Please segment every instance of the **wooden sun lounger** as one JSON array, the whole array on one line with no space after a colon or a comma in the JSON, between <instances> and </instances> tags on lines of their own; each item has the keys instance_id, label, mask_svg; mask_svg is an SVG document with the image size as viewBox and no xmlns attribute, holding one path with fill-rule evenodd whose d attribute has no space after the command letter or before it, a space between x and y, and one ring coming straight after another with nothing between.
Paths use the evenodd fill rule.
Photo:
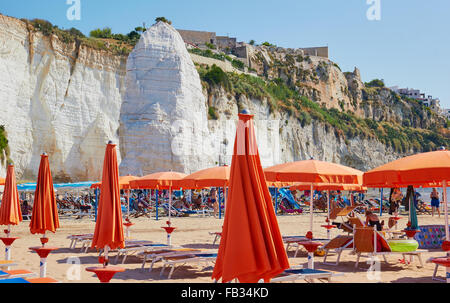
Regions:
<instances>
[{"instance_id":1,"label":"wooden sun lounger","mask_svg":"<svg viewBox=\"0 0 450 303\"><path fill-rule=\"evenodd\" d=\"M336 266L339 265L341 255L344 250L349 250L353 251L353 236L348 236L340 235L333 239L325 245L324 244L323 248L325 251L325 255L324 257L323 264L332 265ZM334 250L335 253L337 253L337 259L335 263L327 263L326 261L329 254L330 250Z\"/></svg>"},{"instance_id":2,"label":"wooden sun lounger","mask_svg":"<svg viewBox=\"0 0 450 303\"><path fill-rule=\"evenodd\" d=\"M162 276L166 266L171 267L168 277L169 280L175 270L175 265L179 264L183 265L189 263L205 263L207 264L211 262L215 263L217 257L217 253L197 253L195 254L190 254L177 256L167 257L163 257L162 262L163 262L163 266L159 275Z\"/></svg>"}]
</instances>

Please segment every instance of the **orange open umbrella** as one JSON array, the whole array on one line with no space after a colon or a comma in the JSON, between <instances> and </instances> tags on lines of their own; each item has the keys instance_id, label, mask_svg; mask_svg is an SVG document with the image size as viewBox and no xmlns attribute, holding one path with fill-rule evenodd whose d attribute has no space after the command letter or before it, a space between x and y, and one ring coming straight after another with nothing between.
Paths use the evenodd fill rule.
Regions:
<instances>
[{"instance_id":1,"label":"orange open umbrella","mask_svg":"<svg viewBox=\"0 0 450 303\"><path fill-rule=\"evenodd\" d=\"M314 184L314 189L317 190L321 191L326 190L332 190L353 191L366 191L367 189L368 188L361 186L363 185L355 184L349 184L329 183L316 183L318 184ZM290 186L291 191L292 190L299 190L301 191L306 190L310 190L311 183L303 182L297 182Z\"/></svg>"},{"instance_id":2,"label":"orange open umbrella","mask_svg":"<svg viewBox=\"0 0 450 303\"><path fill-rule=\"evenodd\" d=\"M171 222L171 218L172 192L172 188L180 188L177 183L182 179L186 177L187 175L183 173L168 171L170 172L160 172L148 175L129 182L131 187L131 188L148 189L169 189L169 218L168 222ZM170 244L170 234L168 234L168 241Z\"/></svg>"},{"instance_id":3,"label":"orange open umbrella","mask_svg":"<svg viewBox=\"0 0 450 303\"><path fill-rule=\"evenodd\" d=\"M16 183L16 179L15 175L14 166L10 164L7 170L7 177L1 204L0 209L0 225L6 225L9 227L6 231L7 238L0 238L4 242L5 246L5 259L10 261L11 257L11 250L10 248L12 244L17 238L10 237L10 225L18 225L22 220L22 215L20 205L20 201Z\"/></svg>"},{"instance_id":4,"label":"orange open umbrella","mask_svg":"<svg viewBox=\"0 0 450 303\"><path fill-rule=\"evenodd\" d=\"M38 177L34 198L31 221L29 225L32 234L44 234L44 239L46 231L49 231L55 233L56 229L60 227L58 214L51 172L49 164L48 155L46 153L42 154L39 168Z\"/></svg>"},{"instance_id":5,"label":"orange open umbrella","mask_svg":"<svg viewBox=\"0 0 450 303\"><path fill-rule=\"evenodd\" d=\"M175 186L185 189L199 189L209 187L224 187L228 186L230 175L230 166L219 166L202 170L201 170L189 175L178 181L174 182Z\"/></svg>"},{"instance_id":6,"label":"orange open umbrella","mask_svg":"<svg viewBox=\"0 0 450 303\"><path fill-rule=\"evenodd\" d=\"M299 182L310 183L310 198L311 202L310 209L310 231L312 235L313 223L313 197L315 185L323 183L334 184L338 183L351 184L362 184L362 180L363 172L349 167L334 163L316 160L310 159L312 160L306 160L286 163L269 167L264 170L267 180L271 181L294 182Z\"/></svg>"},{"instance_id":7,"label":"orange open umbrella","mask_svg":"<svg viewBox=\"0 0 450 303\"><path fill-rule=\"evenodd\" d=\"M396 187L412 185L425 185L431 183L441 183L443 180L450 181L450 151L444 150L438 150L440 151L427 152L405 157L380 166L364 173L363 180L364 186L371 187Z\"/></svg>"},{"instance_id":8,"label":"orange open umbrella","mask_svg":"<svg viewBox=\"0 0 450 303\"><path fill-rule=\"evenodd\" d=\"M447 251L447 257L449 266L447 266L447 282L450 283L450 238L448 212L447 187L450 179L450 151L444 150L428 152L405 157L380 166L364 173L363 180L363 184L368 187L402 187L410 185L417 186L429 187L435 184L440 184L443 189L444 198L445 226L446 241L443 242L443 249Z\"/></svg>"},{"instance_id":9,"label":"orange open umbrella","mask_svg":"<svg viewBox=\"0 0 450 303\"><path fill-rule=\"evenodd\" d=\"M139 177L128 175L126 176L120 176L119 179L119 189L122 190L126 189L130 189L130 181L138 179ZM95 183L91 185L91 188L100 188L101 186L101 182L97 183Z\"/></svg>"},{"instance_id":10,"label":"orange open umbrella","mask_svg":"<svg viewBox=\"0 0 450 303\"><path fill-rule=\"evenodd\" d=\"M251 282L255 283L262 279L268 281L289 267L289 264L269 192L260 161L253 124L252 115L244 114L239 114L239 118L231 167L229 193L221 240L212 278L216 280L222 279L222 283L237 279L242 283Z\"/></svg>"},{"instance_id":11,"label":"orange open umbrella","mask_svg":"<svg viewBox=\"0 0 450 303\"><path fill-rule=\"evenodd\" d=\"M122 248L124 247L124 239L121 204L120 199L119 182L117 156L115 144L109 143L106 148L103 166L103 170L98 209L98 215L96 223L95 230L91 247L99 249L105 249L105 256L107 259L107 250L111 249Z\"/></svg>"},{"instance_id":12,"label":"orange open umbrella","mask_svg":"<svg viewBox=\"0 0 450 303\"><path fill-rule=\"evenodd\" d=\"M356 184L361 184L363 172L349 167L334 163L315 160L311 159L312 160L306 160L286 163L277 165L264 169L265 174L268 181L298 182L319 183L333 183Z\"/></svg>"},{"instance_id":13,"label":"orange open umbrella","mask_svg":"<svg viewBox=\"0 0 450 303\"><path fill-rule=\"evenodd\" d=\"M130 181L131 188L135 189L168 189L173 188L177 186L176 182L180 181L182 179L188 175L183 173L168 171L170 172L161 172L150 174L134 180Z\"/></svg>"}]
</instances>

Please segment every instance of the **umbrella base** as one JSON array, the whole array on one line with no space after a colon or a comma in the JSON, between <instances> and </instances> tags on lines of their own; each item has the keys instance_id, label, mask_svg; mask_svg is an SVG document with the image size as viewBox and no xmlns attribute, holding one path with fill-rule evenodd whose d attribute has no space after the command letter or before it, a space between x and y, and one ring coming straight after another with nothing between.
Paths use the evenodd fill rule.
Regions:
<instances>
[{"instance_id":1,"label":"umbrella base","mask_svg":"<svg viewBox=\"0 0 450 303\"><path fill-rule=\"evenodd\" d=\"M86 268L86 271L93 272L96 274L101 283L109 283L110 281L114 276L116 274L120 272L124 272L125 270L124 268L112 266L108 266L104 267L92 267Z\"/></svg>"}]
</instances>

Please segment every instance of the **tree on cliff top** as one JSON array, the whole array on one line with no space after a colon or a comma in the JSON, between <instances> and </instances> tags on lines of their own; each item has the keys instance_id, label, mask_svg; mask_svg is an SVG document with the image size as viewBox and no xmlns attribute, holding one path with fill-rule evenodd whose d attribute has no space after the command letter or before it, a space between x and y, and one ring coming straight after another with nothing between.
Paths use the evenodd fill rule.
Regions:
<instances>
[{"instance_id":1,"label":"tree on cliff top","mask_svg":"<svg viewBox=\"0 0 450 303\"><path fill-rule=\"evenodd\" d=\"M111 38L112 36L112 32L111 28L107 27L103 29L96 29L91 31L90 33L90 37L99 38Z\"/></svg>"},{"instance_id":2,"label":"tree on cliff top","mask_svg":"<svg viewBox=\"0 0 450 303\"><path fill-rule=\"evenodd\" d=\"M167 23L171 25L172 23L172 22L164 17L157 17L155 20L155 22L159 22L161 21Z\"/></svg>"}]
</instances>

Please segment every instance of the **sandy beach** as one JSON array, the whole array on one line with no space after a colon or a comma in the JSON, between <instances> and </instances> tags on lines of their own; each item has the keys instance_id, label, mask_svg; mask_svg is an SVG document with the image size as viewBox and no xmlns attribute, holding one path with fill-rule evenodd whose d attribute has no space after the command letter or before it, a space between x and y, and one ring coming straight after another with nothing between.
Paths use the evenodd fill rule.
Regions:
<instances>
[{"instance_id":1,"label":"sandy beach","mask_svg":"<svg viewBox=\"0 0 450 303\"><path fill-rule=\"evenodd\" d=\"M85 268L98 265L98 254L95 250L91 250L87 253L81 252L79 248L69 249L70 240L66 237L75 234L93 233L95 225L92 219L61 219L61 228L54 234L46 234L50 239L48 245L61 248L48 257L47 275L65 283L97 283L98 280L94 274L87 272ZM333 278L332 282L340 282L347 283L400 282L407 283L411 282L440 283L431 279L434 269L434 264L424 262L431 257L436 257L445 255L442 251L436 250L423 255L424 267L420 269L416 261L409 265L404 265L399 262L400 255L387 256L389 264L382 262L381 267L380 281L370 279L371 275L367 274L368 265L363 258L358 269L354 268L356 257L346 250L342 255L340 266L322 265L323 257L315 257L315 268L339 272L345 274ZM202 266L182 266L175 271L171 279L167 279L167 274L160 277L161 264L156 264L153 272L148 272L149 264L146 265L146 270L141 270L142 260L134 256L130 256L122 266L127 270L115 276L110 283L164 283L168 282L185 283L211 282L212 267L206 268ZM211 245L215 237L208 233L220 231L223 221L216 218L191 216L192 217L172 217L173 226L177 227L172 238L172 244L209 251L217 250L219 244ZM19 264L15 269L28 269L39 274L39 257L27 248L40 245L39 236L30 234L28 225L30 221L24 221L18 226L12 227L12 236L21 237L12 245L12 259ZM158 221L147 218L140 218L131 220L135 224L131 229L131 239L148 240L157 243L166 243L166 235L161 226L165 225L166 217ZM305 235L309 225L309 214L277 216L282 235ZM325 229L319 226L324 224L326 213L314 213L314 233L316 238L326 238ZM295 249L288 252L289 260L291 266L302 264L306 267L307 259L307 252L303 250L294 258ZM419 225L444 224L444 217L439 218L428 215L418 216ZM399 223L399 227L403 228L407 221L407 216L403 216ZM80 268L73 265L74 260L80 262ZM441 268L438 274L441 278L445 271ZM111 261L115 260L115 252L111 252ZM333 230L332 237L337 235L339 231ZM331 260L335 260L335 256L331 255ZM388 215L381 217L386 220Z\"/></svg>"}]
</instances>

